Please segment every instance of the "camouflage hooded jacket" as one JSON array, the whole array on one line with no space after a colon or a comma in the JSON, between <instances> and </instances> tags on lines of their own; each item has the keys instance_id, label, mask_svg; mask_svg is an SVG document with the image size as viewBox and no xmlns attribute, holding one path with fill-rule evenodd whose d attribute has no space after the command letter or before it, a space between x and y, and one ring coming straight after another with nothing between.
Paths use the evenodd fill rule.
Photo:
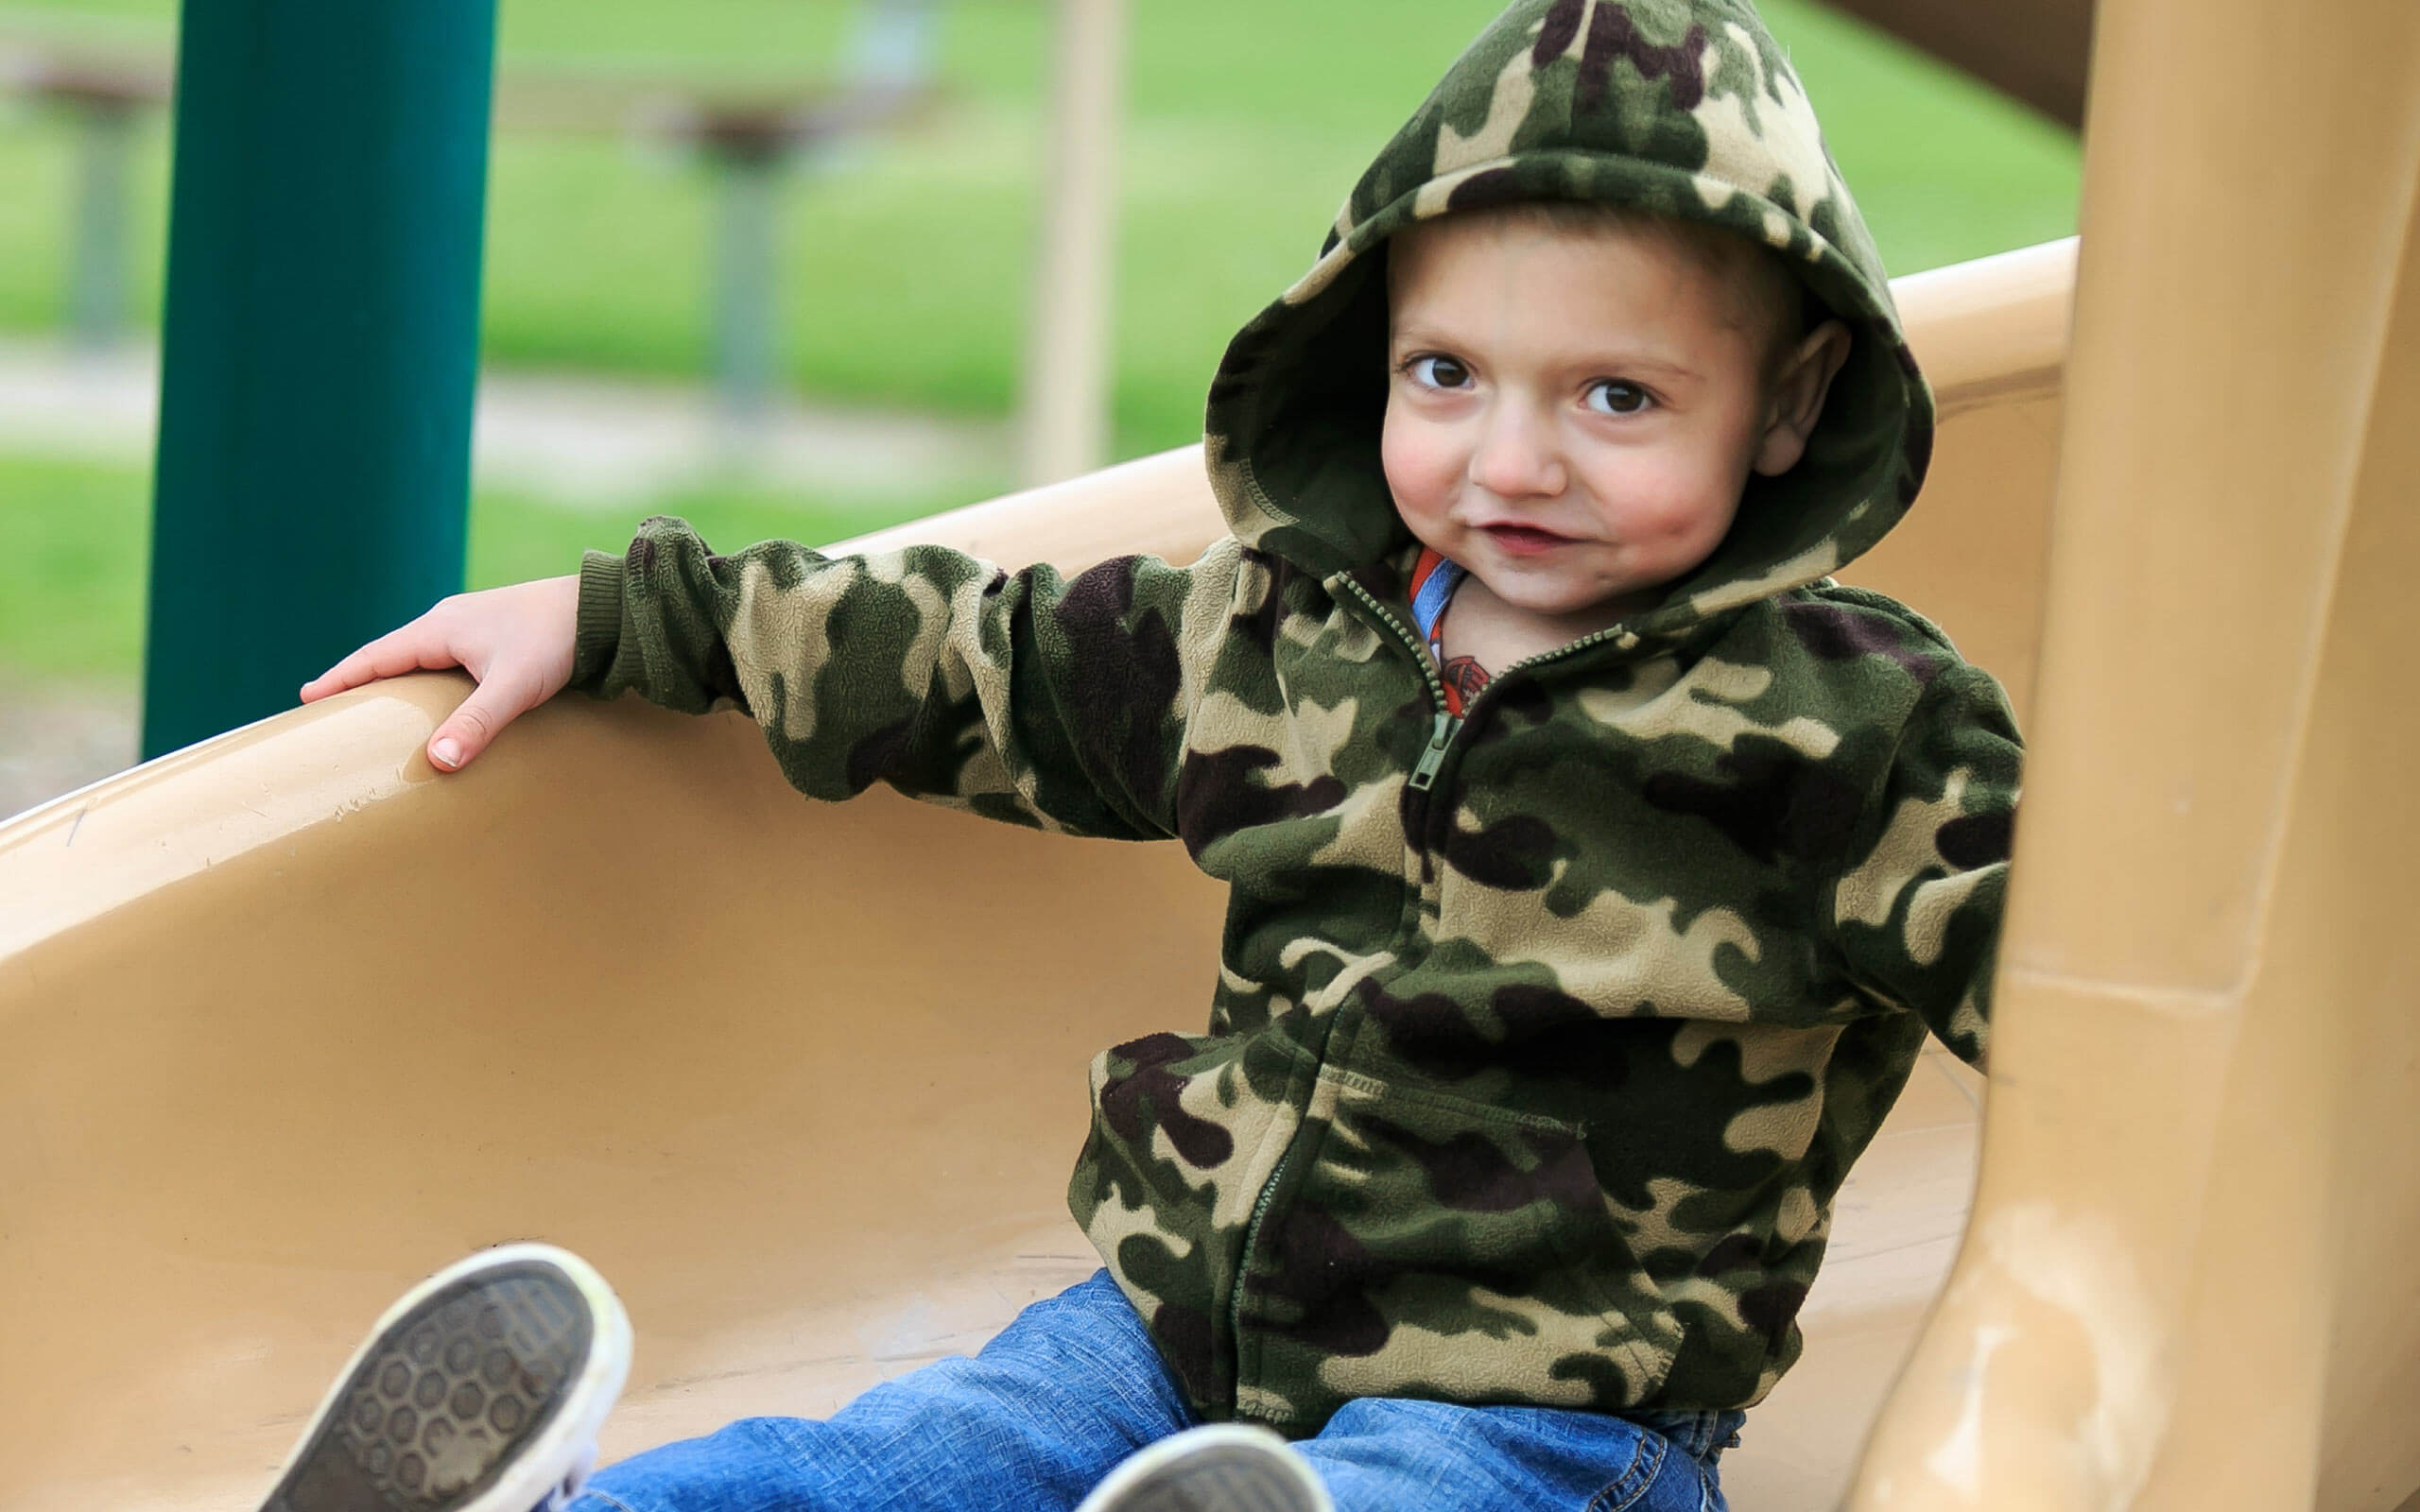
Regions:
<instances>
[{"instance_id":1,"label":"camouflage hooded jacket","mask_svg":"<svg viewBox=\"0 0 2420 1512\"><path fill-rule=\"evenodd\" d=\"M1096 1114L1070 1203L1199 1411L1309 1435L1348 1399L1375 1395L1612 1409L1740 1407L1762 1398L1801 1348L1794 1318L1824 1247L1831 1198L1910 1072L1927 1030L1979 1057L2019 759L2000 691L1914 612L1826 576L1874 543L1912 501L1927 460L1932 414L1871 244L1784 57L1744 0L1520 0L1478 40L1355 188L1316 266L1235 339L1210 391L1207 455L1232 532L1191 566L1116 558L1066 580L1046 565L1011 574L939 547L837 559L780 541L717 557L677 521L649 521L627 555L584 565L576 685L697 711L728 697L752 713L797 787L837 800L877 782L992 817L1080 834L1177 840L1232 892L1205 1033L1159 1033L1103 1052L1090 1070ZM1751 484L1726 541L1649 613L1500 672L1457 721L1404 599L1410 550L1379 471L1385 389L1383 242L1410 219L1525 196L1616 200L1731 228L1779 248L1854 333L1854 350L1801 464Z\"/></svg>"}]
</instances>

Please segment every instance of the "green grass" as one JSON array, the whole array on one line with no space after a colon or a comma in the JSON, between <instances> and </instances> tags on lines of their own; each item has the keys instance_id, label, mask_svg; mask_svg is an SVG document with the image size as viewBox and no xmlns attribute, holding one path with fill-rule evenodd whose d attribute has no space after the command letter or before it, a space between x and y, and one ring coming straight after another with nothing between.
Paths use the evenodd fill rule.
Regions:
<instances>
[{"instance_id":1,"label":"green grass","mask_svg":"<svg viewBox=\"0 0 2420 1512\"><path fill-rule=\"evenodd\" d=\"M958 495L876 504L807 500L742 483L686 490L653 500L645 512L681 515L708 541L723 550L775 537L825 544L968 502ZM483 490L473 502L466 579L474 589L574 571L584 549L625 551L640 517L575 512L513 492Z\"/></svg>"},{"instance_id":2,"label":"green grass","mask_svg":"<svg viewBox=\"0 0 2420 1512\"><path fill-rule=\"evenodd\" d=\"M1492 0L1134 0L1116 298L1117 449L1128 455L1195 436L1203 384L1229 335L1305 264L1337 202L1373 151L1495 9ZM784 326L790 376L804 391L943 409L997 413L1013 403L1030 260L1046 12L1038 0L952 0L943 52L952 102L934 121L795 179L786 197ZM505 131L493 152L484 348L493 361L677 375L701 373L710 188L700 168L619 136ZM1903 273L2067 233L2073 227L2079 153L2064 130L1808 0L1767 0L1767 18L1794 55L1892 267ZM500 45L505 80L566 75L632 82L684 78L757 91L811 79L830 68L849 12L838 0L503 0ZM57 321L72 135L55 115L0 117L0 329L41 329ZM168 45L171 0L22 0L0 13L0 37L48 27ZM140 160L141 307L156 305L166 164L164 129L154 127Z\"/></svg>"},{"instance_id":3,"label":"green grass","mask_svg":"<svg viewBox=\"0 0 2420 1512\"><path fill-rule=\"evenodd\" d=\"M0 558L0 667L43 678L129 681L140 673L149 525L147 475L137 469L0 458L0 535L10 546ZM635 521L579 514L511 493L486 492L474 502L468 569L470 586L480 587L570 572L585 547L617 551L626 547ZM737 487L684 492L657 501L656 511L682 514L717 544L734 544L779 536L816 541L838 540L890 524L902 508L808 502ZM925 514L961 500L934 498L904 506L906 517Z\"/></svg>"},{"instance_id":4,"label":"green grass","mask_svg":"<svg viewBox=\"0 0 2420 1512\"><path fill-rule=\"evenodd\" d=\"M139 672L148 534L148 479L139 472L0 459L0 534L10 545L0 557L0 659L10 670L64 678L127 680Z\"/></svg>"}]
</instances>

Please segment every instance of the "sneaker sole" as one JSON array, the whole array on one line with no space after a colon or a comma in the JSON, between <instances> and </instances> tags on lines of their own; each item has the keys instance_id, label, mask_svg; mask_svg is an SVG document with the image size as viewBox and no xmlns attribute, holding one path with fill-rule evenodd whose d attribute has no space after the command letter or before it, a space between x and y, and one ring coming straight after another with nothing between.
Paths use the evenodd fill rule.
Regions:
<instances>
[{"instance_id":1,"label":"sneaker sole","mask_svg":"<svg viewBox=\"0 0 2420 1512\"><path fill-rule=\"evenodd\" d=\"M1255 1426L1228 1424L1192 1429L1150 1446L1127 1459L1086 1498L1078 1512L1333 1512L1333 1503L1308 1466L1276 1434Z\"/></svg>"},{"instance_id":2,"label":"sneaker sole","mask_svg":"<svg viewBox=\"0 0 2420 1512\"><path fill-rule=\"evenodd\" d=\"M576 1469L620 1389L629 1361L628 1319L602 1277L577 1257L547 1245L512 1245L475 1254L422 1282L388 1311L352 1359L309 1426L262 1512L530 1512Z\"/></svg>"}]
</instances>

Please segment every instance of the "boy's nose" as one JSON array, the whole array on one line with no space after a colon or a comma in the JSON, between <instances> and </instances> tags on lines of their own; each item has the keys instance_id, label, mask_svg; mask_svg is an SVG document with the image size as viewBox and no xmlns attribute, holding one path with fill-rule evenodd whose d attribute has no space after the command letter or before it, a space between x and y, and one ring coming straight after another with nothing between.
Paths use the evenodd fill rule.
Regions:
<instances>
[{"instance_id":1,"label":"boy's nose","mask_svg":"<svg viewBox=\"0 0 2420 1512\"><path fill-rule=\"evenodd\" d=\"M1563 491L1565 480L1564 465L1554 439L1553 427L1524 405L1498 403L1485 416L1469 462L1467 477L1475 485L1500 498L1552 496Z\"/></svg>"}]
</instances>

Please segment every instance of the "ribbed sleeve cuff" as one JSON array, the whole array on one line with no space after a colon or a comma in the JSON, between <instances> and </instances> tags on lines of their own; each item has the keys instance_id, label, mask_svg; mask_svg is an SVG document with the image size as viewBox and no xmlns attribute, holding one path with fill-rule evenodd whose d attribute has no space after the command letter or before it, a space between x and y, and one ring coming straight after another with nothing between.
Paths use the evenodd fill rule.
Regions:
<instances>
[{"instance_id":1,"label":"ribbed sleeve cuff","mask_svg":"<svg viewBox=\"0 0 2420 1512\"><path fill-rule=\"evenodd\" d=\"M613 664L620 642L623 615L625 558L618 556L592 550L584 554L579 575L577 616L575 659L570 686L585 692L596 692Z\"/></svg>"}]
</instances>

